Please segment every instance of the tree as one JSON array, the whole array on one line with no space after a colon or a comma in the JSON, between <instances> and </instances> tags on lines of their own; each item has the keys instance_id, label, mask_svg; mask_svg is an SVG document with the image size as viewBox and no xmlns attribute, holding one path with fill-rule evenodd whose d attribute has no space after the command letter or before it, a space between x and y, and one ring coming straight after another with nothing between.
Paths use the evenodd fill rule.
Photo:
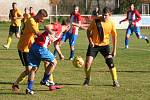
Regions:
<instances>
[{"instance_id":1,"label":"tree","mask_svg":"<svg viewBox=\"0 0 150 100\"><path fill-rule=\"evenodd\" d=\"M131 3L134 3L135 4L135 8L138 9L139 9L142 3L141 4L141 0L120 0L120 7L115 9L114 13L119 14L126 13L126 12L129 8Z\"/></svg>"}]
</instances>

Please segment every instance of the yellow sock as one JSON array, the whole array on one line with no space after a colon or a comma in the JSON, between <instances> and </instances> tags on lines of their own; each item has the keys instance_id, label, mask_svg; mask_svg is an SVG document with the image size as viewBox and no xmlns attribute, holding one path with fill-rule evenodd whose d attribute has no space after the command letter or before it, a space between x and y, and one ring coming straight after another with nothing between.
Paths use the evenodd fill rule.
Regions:
<instances>
[{"instance_id":1,"label":"yellow sock","mask_svg":"<svg viewBox=\"0 0 150 100\"><path fill-rule=\"evenodd\" d=\"M7 46L9 49L12 39L12 37L10 36L8 36L7 41Z\"/></svg>"},{"instance_id":2,"label":"yellow sock","mask_svg":"<svg viewBox=\"0 0 150 100\"><path fill-rule=\"evenodd\" d=\"M90 68L85 68L85 70L86 78L90 79L91 70L91 66Z\"/></svg>"},{"instance_id":3,"label":"yellow sock","mask_svg":"<svg viewBox=\"0 0 150 100\"><path fill-rule=\"evenodd\" d=\"M23 71L17 79L15 83L16 84L22 83L26 78L27 76L25 72L24 73Z\"/></svg>"},{"instance_id":4,"label":"yellow sock","mask_svg":"<svg viewBox=\"0 0 150 100\"><path fill-rule=\"evenodd\" d=\"M110 69L110 72L113 80L117 80L117 74L116 67L114 67Z\"/></svg>"},{"instance_id":5,"label":"yellow sock","mask_svg":"<svg viewBox=\"0 0 150 100\"><path fill-rule=\"evenodd\" d=\"M49 81L50 80L52 82L54 82L53 73L52 75L51 73Z\"/></svg>"}]
</instances>

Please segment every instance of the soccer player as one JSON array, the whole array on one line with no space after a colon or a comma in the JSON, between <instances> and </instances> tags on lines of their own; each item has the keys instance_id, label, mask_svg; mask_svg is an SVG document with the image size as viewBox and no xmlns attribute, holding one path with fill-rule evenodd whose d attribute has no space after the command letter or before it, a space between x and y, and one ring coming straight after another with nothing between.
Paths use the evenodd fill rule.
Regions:
<instances>
[{"instance_id":1,"label":"soccer player","mask_svg":"<svg viewBox=\"0 0 150 100\"><path fill-rule=\"evenodd\" d=\"M29 73L30 69L28 67L28 61L29 63L28 56L29 50L31 46L34 41L34 39L39 32L38 24L44 21L44 18L48 16L47 12L45 11L47 10L42 9L40 10L39 11L36 16L28 18L25 23L25 26L23 30L23 35L22 33L17 46L18 50L18 53L21 61L23 65L24 67L25 65L25 70L24 70L13 84L12 86L12 90L14 91L18 91L19 89L19 83L24 80L24 79Z\"/></svg>"},{"instance_id":2,"label":"soccer player","mask_svg":"<svg viewBox=\"0 0 150 100\"><path fill-rule=\"evenodd\" d=\"M24 24L29 17L30 17L29 10L27 7L24 9L23 19L22 20Z\"/></svg>"},{"instance_id":3,"label":"soccer player","mask_svg":"<svg viewBox=\"0 0 150 100\"><path fill-rule=\"evenodd\" d=\"M20 32L21 20L23 17L21 12L17 7L17 3L15 2L12 3L12 8L9 13L9 19L11 20L11 24L9 28L9 32L7 40L7 44L2 46L6 49L9 49L12 39L13 34L15 33L16 38L18 38L19 40L20 36Z\"/></svg>"},{"instance_id":4,"label":"soccer player","mask_svg":"<svg viewBox=\"0 0 150 100\"><path fill-rule=\"evenodd\" d=\"M29 10L29 14L32 16L30 17L34 17L36 14L33 8L34 7L30 7Z\"/></svg>"},{"instance_id":5,"label":"soccer player","mask_svg":"<svg viewBox=\"0 0 150 100\"><path fill-rule=\"evenodd\" d=\"M113 62L113 58L116 54L117 35L116 29L114 24L113 23L110 18L111 14L111 10L107 7L106 7L103 9L102 16L100 16L96 19L93 20L87 30L87 36L89 43L88 49L87 50L85 66L85 71L86 77L84 82L83 85L88 86L91 79L91 74L90 76L91 70L91 65L95 57L97 56L98 52L100 52L103 56L107 65L109 68L112 78L113 82L113 86L115 87L119 87L120 86L117 79L117 74L116 67L115 67ZM112 42L113 46L112 49L112 53L110 52L110 48L109 44L110 34L112 37Z\"/></svg>"},{"instance_id":6,"label":"soccer player","mask_svg":"<svg viewBox=\"0 0 150 100\"><path fill-rule=\"evenodd\" d=\"M60 36L60 38L58 40L54 41L54 47L56 48L54 49L54 55L56 57L58 53L59 57L61 60L64 60L64 55L62 53L60 48L60 45L61 45L61 38L62 38L62 36ZM67 20L64 20L62 21L62 25L68 25L68 23ZM57 22L53 26L54 26L54 28L57 28L58 26L57 24L60 24ZM65 32L62 33L62 35L64 34L66 34L66 31L68 31L67 29ZM57 27L56 27L57 26Z\"/></svg>"},{"instance_id":7,"label":"soccer player","mask_svg":"<svg viewBox=\"0 0 150 100\"><path fill-rule=\"evenodd\" d=\"M25 8L24 11L22 22L23 26L22 24L21 34L23 34L23 31L25 26L25 22L26 22L29 17L30 19L29 9L27 8Z\"/></svg>"},{"instance_id":8,"label":"soccer player","mask_svg":"<svg viewBox=\"0 0 150 100\"><path fill-rule=\"evenodd\" d=\"M38 38L35 38L35 42L34 43L31 47L30 51L29 52L29 66L27 67L32 68L30 74L29 73L28 83L26 91L26 94L34 94L33 90L32 89L34 81L35 75L36 72L39 66L41 61L45 61L48 62L48 67L47 67L42 80L41 82L42 84L46 84L48 82L49 78L53 72L57 64L57 62L53 54L48 50L48 46L55 41L60 38L62 32L66 30L69 27L67 26L62 26L61 28L61 26L57 24L59 26L54 28L54 26L50 24L51 25L47 25L45 28L46 31L41 34L36 37ZM58 89L61 88L60 86L56 85L50 85L49 89L52 90Z\"/></svg>"},{"instance_id":9,"label":"soccer player","mask_svg":"<svg viewBox=\"0 0 150 100\"><path fill-rule=\"evenodd\" d=\"M139 11L134 8L134 4L132 3L131 2L130 8L127 13L127 17L123 20L120 21L120 24L125 21L129 21L129 23L128 27L126 31L125 40L125 48L128 48L129 46L129 39L133 32L135 32L138 39L142 39L146 40L147 43L149 43L148 37L147 37L143 35L141 35L140 27L141 21L141 16L139 12L137 12Z\"/></svg>"},{"instance_id":10,"label":"soccer player","mask_svg":"<svg viewBox=\"0 0 150 100\"><path fill-rule=\"evenodd\" d=\"M99 16L99 12L100 12L98 7L97 7L93 10L92 15L93 16Z\"/></svg>"},{"instance_id":11,"label":"soccer player","mask_svg":"<svg viewBox=\"0 0 150 100\"><path fill-rule=\"evenodd\" d=\"M79 10L79 7L77 6L75 6L74 10L71 14L70 19L70 28L65 35L64 33L61 40L61 44L68 39L69 39L70 51L70 55L69 59L72 60L73 60L75 51L75 45L78 35L78 30L81 24L81 18Z\"/></svg>"}]
</instances>

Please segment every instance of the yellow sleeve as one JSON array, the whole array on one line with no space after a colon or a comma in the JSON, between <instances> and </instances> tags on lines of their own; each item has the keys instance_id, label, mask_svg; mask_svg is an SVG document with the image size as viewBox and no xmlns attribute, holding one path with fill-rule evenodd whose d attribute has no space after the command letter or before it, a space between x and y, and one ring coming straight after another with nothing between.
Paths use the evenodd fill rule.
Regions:
<instances>
[{"instance_id":1,"label":"yellow sleeve","mask_svg":"<svg viewBox=\"0 0 150 100\"><path fill-rule=\"evenodd\" d=\"M18 17L22 17L23 16L21 10L18 9L17 11L17 15Z\"/></svg>"},{"instance_id":2,"label":"yellow sleeve","mask_svg":"<svg viewBox=\"0 0 150 100\"><path fill-rule=\"evenodd\" d=\"M33 33L39 33L38 22L37 24L33 18L30 20L31 30Z\"/></svg>"},{"instance_id":3,"label":"yellow sleeve","mask_svg":"<svg viewBox=\"0 0 150 100\"><path fill-rule=\"evenodd\" d=\"M117 36L117 33L115 24L112 22L112 28L111 32L112 36Z\"/></svg>"}]
</instances>

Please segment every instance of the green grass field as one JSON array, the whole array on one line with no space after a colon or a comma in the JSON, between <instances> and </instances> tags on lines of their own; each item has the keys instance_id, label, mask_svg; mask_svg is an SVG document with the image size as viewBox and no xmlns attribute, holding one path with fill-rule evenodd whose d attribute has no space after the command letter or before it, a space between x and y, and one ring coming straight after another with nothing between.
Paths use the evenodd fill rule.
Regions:
<instances>
[{"instance_id":1,"label":"green grass field","mask_svg":"<svg viewBox=\"0 0 150 100\"><path fill-rule=\"evenodd\" d=\"M24 69L19 58L16 47L18 41L14 36L11 46L9 50L5 50L2 46L2 44L6 43L6 39L8 34L9 23L0 23L0 100L28 100L26 99L33 100L73 100L150 100L150 45L147 45L145 41L137 39L135 35L132 36L130 40L130 49L124 49L124 40L125 30L117 30L118 34L117 56L114 59L115 65L118 69L118 76L121 87L119 88L112 88L112 82L110 74L108 68L104 62L104 60L100 54L98 55L93 64L92 69L92 80L89 87L82 86L85 76L83 67L78 69L72 66L72 62L68 60L61 61L58 58L58 65L54 73L55 81L57 83L64 85L64 88L53 92L48 91L48 88L39 84L41 79L43 75L44 69L42 62L36 77L34 87L33 87L36 94L32 96L30 95L26 95L25 92L26 86L26 82L22 83L20 86L21 89L19 93L12 93L11 88L12 84L20 73ZM76 46L76 55L81 55L85 60L86 51L88 44L87 37L86 39L86 34L84 31L80 31ZM69 58L69 47L67 42L61 48L63 53L67 59ZM149 29L142 29L142 33L150 37ZM49 49L53 52L53 45Z\"/></svg>"}]
</instances>

